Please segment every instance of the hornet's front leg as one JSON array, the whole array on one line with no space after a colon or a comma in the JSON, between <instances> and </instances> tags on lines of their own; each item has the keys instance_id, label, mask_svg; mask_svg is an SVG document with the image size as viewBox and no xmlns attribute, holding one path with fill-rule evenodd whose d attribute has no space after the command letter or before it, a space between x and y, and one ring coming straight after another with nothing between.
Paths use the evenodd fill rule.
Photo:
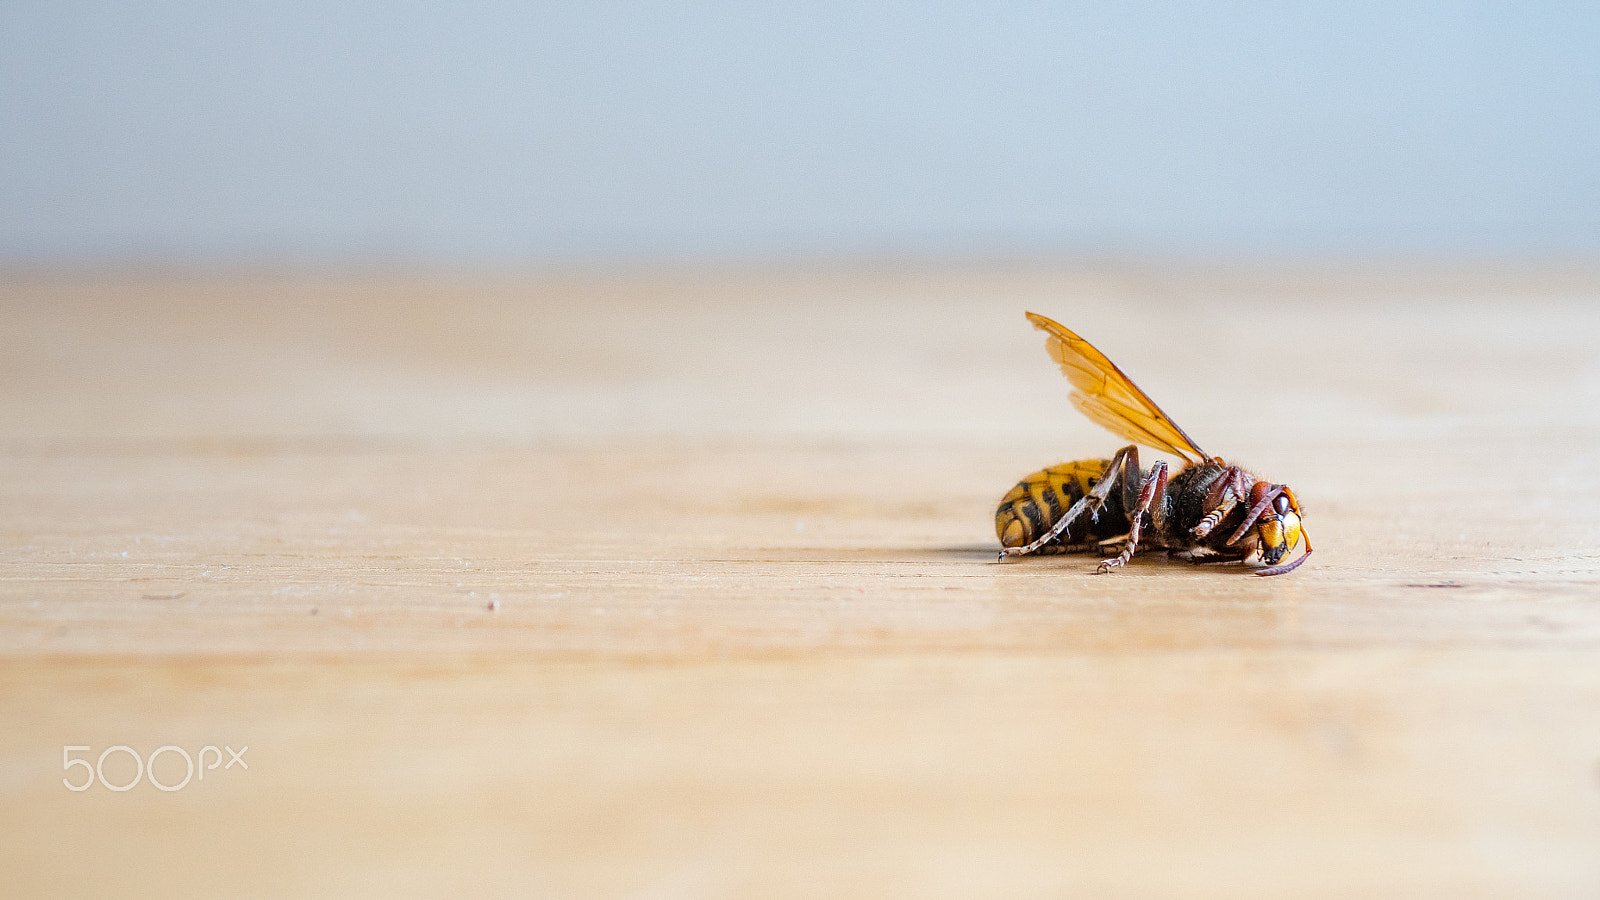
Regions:
<instances>
[{"instance_id":1,"label":"hornet's front leg","mask_svg":"<svg viewBox=\"0 0 1600 900\"><path fill-rule=\"evenodd\" d=\"M999 559L1031 554L1052 541L1087 514L1095 522L1113 490L1121 487L1123 508L1130 511L1137 500L1140 470L1136 445L1129 445L1118 452L1110 461L1099 482L1065 512L1046 533L1027 545L1003 548L1000 552Z\"/></svg>"},{"instance_id":2,"label":"hornet's front leg","mask_svg":"<svg viewBox=\"0 0 1600 900\"><path fill-rule=\"evenodd\" d=\"M1105 574L1117 567L1125 565L1137 551L1142 528L1147 519L1152 519L1152 506L1156 511L1155 516L1165 519L1165 496L1169 470L1165 462L1155 462L1139 488L1136 503L1129 515L1131 527L1126 544L1118 556L1101 562L1097 568L1097 574Z\"/></svg>"},{"instance_id":3,"label":"hornet's front leg","mask_svg":"<svg viewBox=\"0 0 1600 900\"><path fill-rule=\"evenodd\" d=\"M1248 497L1253 482L1239 466L1228 466L1221 477L1216 481L1206 497L1205 508L1211 511L1191 530L1191 534L1197 539L1206 537L1238 503Z\"/></svg>"}]
</instances>

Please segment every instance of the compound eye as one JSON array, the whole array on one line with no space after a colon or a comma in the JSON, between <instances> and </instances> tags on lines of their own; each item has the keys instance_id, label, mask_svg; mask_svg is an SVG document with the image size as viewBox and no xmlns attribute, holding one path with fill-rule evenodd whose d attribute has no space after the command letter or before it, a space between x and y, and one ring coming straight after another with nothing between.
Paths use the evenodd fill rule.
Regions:
<instances>
[{"instance_id":1,"label":"compound eye","mask_svg":"<svg viewBox=\"0 0 1600 900\"><path fill-rule=\"evenodd\" d=\"M1286 515L1290 510L1290 504L1287 496L1281 494L1274 499L1274 508L1279 515Z\"/></svg>"}]
</instances>

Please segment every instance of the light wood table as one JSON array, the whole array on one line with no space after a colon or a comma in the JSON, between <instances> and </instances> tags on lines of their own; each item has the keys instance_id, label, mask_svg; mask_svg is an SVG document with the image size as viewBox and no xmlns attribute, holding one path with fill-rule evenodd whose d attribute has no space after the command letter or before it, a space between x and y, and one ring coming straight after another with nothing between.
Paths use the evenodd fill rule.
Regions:
<instances>
[{"instance_id":1,"label":"light wood table","mask_svg":"<svg viewBox=\"0 0 1600 900\"><path fill-rule=\"evenodd\" d=\"M0 290L0 893L6 896L1095 897L1595 897L1600 881L1600 273L1590 268L932 266L830 270L535 274L7 273ZM1297 489L1318 551L1300 571L1274 580L1150 559L1104 577L1082 556L995 562L992 508L1017 477L1054 461L1111 454L1120 443L1076 415L1024 309L1050 314L1097 342L1205 446ZM127 784L144 758L160 784L181 783L187 754L213 766L179 789L69 790L103 757L104 783Z\"/></svg>"}]
</instances>

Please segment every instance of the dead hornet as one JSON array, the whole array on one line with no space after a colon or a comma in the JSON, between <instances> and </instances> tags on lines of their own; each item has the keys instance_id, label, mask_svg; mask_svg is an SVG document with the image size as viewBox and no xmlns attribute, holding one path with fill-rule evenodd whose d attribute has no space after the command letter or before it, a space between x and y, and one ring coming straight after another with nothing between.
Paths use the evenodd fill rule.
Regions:
<instances>
[{"instance_id":1,"label":"dead hornet","mask_svg":"<svg viewBox=\"0 0 1600 900\"><path fill-rule=\"evenodd\" d=\"M1157 549L1196 562L1238 562L1259 567L1256 576L1276 576L1295 570L1313 551L1295 495L1287 486L1268 482L1203 450L1112 362L1083 338L1048 318L1028 312L1029 322L1048 334L1047 349L1072 384L1071 401L1080 412L1115 435L1133 442L1110 459L1081 460L1053 466L1027 476L1005 495L996 513L996 529L1002 545L1001 558L1031 554L1111 550L1121 543L1120 553L1099 563L1098 574L1126 564L1137 551ZM1169 478L1168 463L1159 460L1146 470L1140 469L1138 444L1182 457L1184 466ZM1305 552L1292 562L1279 563L1305 537Z\"/></svg>"}]
</instances>

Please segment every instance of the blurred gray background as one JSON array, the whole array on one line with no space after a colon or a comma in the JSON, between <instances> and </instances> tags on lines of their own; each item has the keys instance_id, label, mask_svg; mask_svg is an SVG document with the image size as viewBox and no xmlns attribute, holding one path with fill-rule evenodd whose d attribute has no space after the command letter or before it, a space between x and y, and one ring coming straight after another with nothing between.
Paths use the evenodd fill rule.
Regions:
<instances>
[{"instance_id":1,"label":"blurred gray background","mask_svg":"<svg viewBox=\"0 0 1600 900\"><path fill-rule=\"evenodd\" d=\"M0 19L0 261L419 259L470 262L1089 254L1389 254L1594 255L1600 251L1600 3L869 3L274 4L6 2Z\"/></svg>"}]
</instances>

